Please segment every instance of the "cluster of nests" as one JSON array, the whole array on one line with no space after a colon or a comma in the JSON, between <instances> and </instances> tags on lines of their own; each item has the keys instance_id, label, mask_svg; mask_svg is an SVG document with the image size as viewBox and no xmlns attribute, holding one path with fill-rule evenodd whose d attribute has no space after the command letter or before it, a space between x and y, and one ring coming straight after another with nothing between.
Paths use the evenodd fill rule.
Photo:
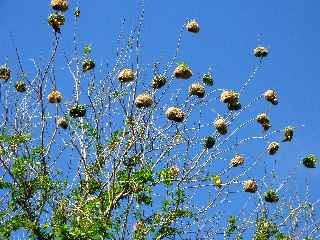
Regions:
<instances>
[{"instance_id":1,"label":"cluster of nests","mask_svg":"<svg viewBox=\"0 0 320 240\"><path fill-rule=\"evenodd\" d=\"M68 1L69 0L52 0L50 4L50 5L55 12L51 13L48 17L48 24L51 25L55 32L60 32L60 27L64 25L65 21L65 16L64 18L63 12L67 11L69 6Z\"/></svg>"},{"instance_id":2,"label":"cluster of nests","mask_svg":"<svg viewBox=\"0 0 320 240\"><path fill-rule=\"evenodd\" d=\"M8 81L11 77L11 71L9 67L5 64L4 64L0 66L0 79L5 80L3 81ZM26 91L27 89L26 83L21 80L20 80L16 82L15 87L16 91L21 93Z\"/></svg>"},{"instance_id":3,"label":"cluster of nests","mask_svg":"<svg viewBox=\"0 0 320 240\"><path fill-rule=\"evenodd\" d=\"M243 185L243 189L245 192L254 193L258 190L258 186L256 181L254 179L251 179L244 181ZM279 201L279 197L276 191L272 189L270 189L264 193L264 200L267 202L271 203L275 203Z\"/></svg>"}]
</instances>

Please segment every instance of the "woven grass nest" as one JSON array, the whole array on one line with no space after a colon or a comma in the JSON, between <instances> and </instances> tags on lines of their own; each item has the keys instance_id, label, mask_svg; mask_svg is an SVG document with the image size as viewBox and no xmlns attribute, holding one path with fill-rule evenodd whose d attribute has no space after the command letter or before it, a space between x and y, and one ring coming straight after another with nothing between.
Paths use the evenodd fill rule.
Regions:
<instances>
[{"instance_id":1,"label":"woven grass nest","mask_svg":"<svg viewBox=\"0 0 320 240\"><path fill-rule=\"evenodd\" d=\"M203 98L205 95L205 90L204 86L199 83L193 83L195 84L191 84L189 88L189 95L193 95L198 97L199 98Z\"/></svg>"},{"instance_id":2,"label":"woven grass nest","mask_svg":"<svg viewBox=\"0 0 320 240\"><path fill-rule=\"evenodd\" d=\"M118 80L123 83L134 81L135 77L135 72L131 69L126 68L122 70L121 70L119 74L118 75Z\"/></svg>"},{"instance_id":3,"label":"woven grass nest","mask_svg":"<svg viewBox=\"0 0 320 240\"><path fill-rule=\"evenodd\" d=\"M168 119L172 121L178 122L182 122L184 120L185 114L180 108L174 107L170 107L166 110L165 114Z\"/></svg>"},{"instance_id":4,"label":"woven grass nest","mask_svg":"<svg viewBox=\"0 0 320 240\"><path fill-rule=\"evenodd\" d=\"M310 168L316 168L316 166L318 159L316 156L317 155L311 154L310 154L304 158L303 157L303 161L302 162L305 167Z\"/></svg>"},{"instance_id":5,"label":"woven grass nest","mask_svg":"<svg viewBox=\"0 0 320 240\"><path fill-rule=\"evenodd\" d=\"M54 90L50 92L47 98L48 98L49 103L60 103L62 100L62 95L59 91L55 90Z\"/></svg>"},{"instance_id":6,"label":"woven grass nest","mask_svg":"<svg viewBox=\"0 0 320 240\"><path fill-rule=\"evenodd\" d=\"M237 91L233 90L225 90L221 93L220 97L220 101L224 103L227 103L228 109L232 111L239 110L241 109L241 104L239 100L240 95Z\"/></svg>"},{"instance_id":7,"label":"woven grass nest","mask_svg":"<svg viewBox=\"0 0 320 240\"><path fill-rule=\"evenodd\" d=\"M165 85L167 81L167 77L164 75L158 75L154 76L154 77L152 81L152 88L155 89L159 89Z\"/></svg>"},{"instance_id":8,"label":"woven grass nest","mask_svg":"<svg viewBox=\"0 0 320 240\"><path fill-rule=\"evenodd\" d=\"M82 64L82 68L83 72L86 72L91 70L95 68L95 62L91 59L88 59L84 60Z\"/></svg>"},{"instance_id":9,"label":"woven grass nest","mask_svg":"<svg viewBox=\"0 0 320 240\"><path fill-rule=\"evenodd\" d=\"M54 12L56 13L51 13L48 18L48 24L52 26L52 27L56 32L60 32L60 27L64 25L65 21L65 17L62 14L58 13Z\"/></svg>"},{"instance_id":10,"label":"woven grass nest","mask_svg":"<svg viewBox=\"0 0 320 240\"><path fill-rule=\"evenodd\" d=\"M210 72L208 73L203 74L202 79L204 84L208 86L212 86L214 82L213 81L213 77L211 73Z\"/></svg>"},{"instance_id":11,"label":"woven grass nest","mask_svg":"<svg viewBox=\"0 0 320 240\"><path fill-rule=\"evenodd\" d=\"M210 149L215 145L216 141L215 137L211 136L208 136L204 138L204 146L206 149Z\"/></svg>"},{"instance_id":12,"label":"woven grass nest","mask_svg":"<svg viewBox=\"0 0 320 240\"><path fill-rule=\"evenodd\" d=\"M6 64L4 64L0 66L0 79L5 80L3 81L8 81L10 79L11 73L10 69L9 68Z\"/></svg>"},{"instance_id":13,"label":"woven grass nest","mask_svg":"<svg viewBox=\"0 0 320 240\"><path fill-rule=\"evenodd\" d=\"M261 58L266 57L268 54L268 49L265 47L259 46L255 48L254 51L253 50L255 56Z\"/></svg>"},{"instance_id":14,"label":"woven grass nest","mask_svg":"<svg viewBox=\"0 0 320 240\"><path fill-rule=\"evenodd\" d=\"M178 176L180 172L179 168L176 166L172 166L169 168L169 172L170 176L174 178Z\"/></svg>"},{"instance_id":15,"label":"woven grass nest","mask_svg":"<svg viewBox=\"0 0 320 240\"><path fill-rule=\"evenodd\" d=\"M225 135L226 134L228 130L227 128L227 124L224 118L223 118L219 116L218 119L217 117L214 123L214 125L216 129L221 135Z\"/></svg>"},{"instance_id":16,"label":"woven grass nest","mask_svg":"<svg viewBox=\"0 0 320 240\"><path fill-rule=\"evenodd\" d=\"M251 179L244 181L243 185L243 189L245 192L254 193L257 191L258 187L256 181L252 179Z\"/></svg>"},{"instance_id":17,"label":"woven grass nest","mask_svg":"<svg viewBox=\"0 0 320 240\"><path fill-rule=\"evenodd\" d=\"M264 197L265 201L271 203L275 203L279 201L279 197L277 193L277 192L272 189L268 190L268 191L264 193Z\"/></svg>"},{"instance_id":18,"label":"woven grass nest","mask_svg":"<svg viewBox=\"0 0 320 240\"><path fill-rule=\"evenodd\" d=\"M135 102L136 107L139 108L147 108L151 106L152 106L153 102L153 100L151 96L146 93L144 93L136 97Z\"/></svg>"},{"instance_id":19,"label":"woven grass nest","mask_svg":"<svg viewBox=\"0 0 320 240\"><path fill-rule=\"evenodd\" d=\"M244 163L245 159L242 155L236 154L230 161L230 166L235 167L236 167L240 166Z\"/></svg>"},{"instance_id":20,"label":"woven grass nest","mask_svg":"<svg viewBox=\"0 0 320 240\"><path fill-rule=\"evenodd\" d=\"M269 118L266 113L260 113L262 114L258 114L256 118L256 121L263 126L264 130L268 130L271 127Z\"/></svg>"},{"instance_id":21,"label":"woven grass nest","mask_svg":"<svg viewBox=\"0 0 320 240\"><path fill-rule=\"evenodd\" d=\"M276 92L274 90L270 89L268 90L264 93L265 100L266 99L269 103L270 101L273 105L277 105L278 103L278 96Z\"/></svg>"},{"instance_id":22,"label":"woven grass nest","mask_svg":"<svg viewBox=\"0 0 320 240\"><path fill-rule=\"evenodd\" d=\"M22 93L26 91L27 90L26 85L23 81L17 81L15 85L15 87L16 91Z\"/></svg>"},{"instance_id":23,"label":"woven grass nest","mask_svg":"<svg viewBox=\"0 0 320 240\"><path fill-rule=\"evenodd\" d=\"M200 27L197 21L193 19L191 20L189 20L186 25L187 30L190 32L194 33L198 33L200 31Z\"/></svg>"},{"instance_id":24,"label":"woven grass nest","mask_svg":"<svg viewBox=\"0 0 320 240\"><path fill-rule=\"evenodd\" d=\"M269 154L272 155L273 155L279 150L280 146L281 145L277 142L274 142L270 143L267 149Z\"/></svg>"},{"instance_id":25,"label":"woven grass nest","mask_svg":"<svg viewBox=\"0 0 320 240\"><path fill-rule=\"evenodd\" d=\"M183 79L187 79L191 77L193 73L192 72L192 71L189 66L185 63L182 63L180 64L175 68L174 75L176 78Z\"/></svg>"},{"instance_id":26,"label":"woven grass nest","mask_svg":"<svg viewBox=\"0 0 320 240\"><path fill-rule=\"evenodd\" d=\"M70 108L69 111L69 115L74 118L83 117L86 115L86 107L84 105L80 104L76 104Z\"/></svg>"},{"instance_id":27,"label":"woven grass nest","mask_svg":"<svg viewBox=\"0 0 320 240\"><path fill-rule=\"evenodd\" d=\"M284 137L283 142L287 142L292 140L294 132L293 129L293 127L289 126L285 128L284 131Z\"/></svg>"},{"instance_id":28,"label":"woven grass nest","mask_svg":"<svg viewBox=\"0 0 320 240\"><path fill-rule=\"evenodd\" d=\"M57 121L57 126L64 129L67 129L69 125L68 120L64 117L59 117Z\"/></svg>"},{"instance_id":29,"label":"woven grass nest","mask_svg":"<svg viewBox=\"0 0 320 240\"><path fill-rule=\"evenodd\" d=\"M61 11L63 12L67 10L68 10L68 0L52 0L50 4L50 5L53 9L57 11Z\"/></svg>"}]
</instances>

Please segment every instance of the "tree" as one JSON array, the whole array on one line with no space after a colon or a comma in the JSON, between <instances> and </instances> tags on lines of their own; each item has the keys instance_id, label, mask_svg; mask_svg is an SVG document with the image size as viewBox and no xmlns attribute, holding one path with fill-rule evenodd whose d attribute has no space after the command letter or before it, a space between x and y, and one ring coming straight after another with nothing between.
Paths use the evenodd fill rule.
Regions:
<instances>
[{"instance_id":1,"label":"tree","mask_svg":"<svg viewBox=\"0 0 320 240\"><path fill-rule=\"evenodd\" d=\"M183 34L197 34L200 30L199 22L191 18L184 23L178 39L176 52L166 65L156 63L149 67L141 62L141 31L144 18L144 6L142 1L138 25L127 35L121 31L118 37L118 51L111 66L98 66L92 55L93 48L88 44L81 49L76 30L74 34L73 51L70 57L60 48L65 22L71 22L70 8L66 0L51 0L53 11L48 18L54 42L49 60L45 63L33 60L34 72L26 72L21 62L20 49L16 48L18 71L14 74L9 63L0 66L1 92L0 159L1 169L0 187L1 191L0 237L10 239L15 232L33 239L247 239L316 239L319 235L318 200L313 201L306 187L306 194L293 192L297 182L295 172L281 180L276 171L267 172L270 166L275 169L276 164L263 162L276 155L283 145L291 143L294 133L301 126L287 126L273 130L271 119L266 111L256 110L256 105L278 107L278 93L272 89L265 90L247 102L241 100L269 53L267 47L257 46L252 54L258 59L250 78L237 89L215 89L214 72L209 68L195 81L192 65L178 60ZM65 74L73 79L72 89L60 90L62 83L55 77L61 51ZM316 168L317 156L308 153L297 167ZM82 19L80 8L76 8L73 14L75 26ZM230 215L228 209L233 207L236 214ZM19 75L19 82L12 79L13 75ZM215 111L211 108L218 105Z\"/></svg>"}]
</instances>

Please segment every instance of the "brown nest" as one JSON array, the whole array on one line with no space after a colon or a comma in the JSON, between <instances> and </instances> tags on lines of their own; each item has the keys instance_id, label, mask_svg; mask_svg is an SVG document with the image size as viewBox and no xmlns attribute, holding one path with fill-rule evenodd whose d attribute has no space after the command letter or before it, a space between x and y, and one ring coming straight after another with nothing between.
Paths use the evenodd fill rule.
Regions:
<instances>
[{"instance_id":1,"label":"brown nest","mask_svg":"<svg viewBox=\"0 0 320 240\"><path fill-rule=\"evenodd\" d=\"M182 110L176 107L170 107L166 110L165 114L168 119L172 121L178 122L182 122L184 120L185 114Z\"/></svg>"},{"instance_id":2,"label":"brown nest","mask_svg":"<svg viewBox=\"0 0 320 240\"><path fill-rule=\"evenodd\" d=\"M200 27L197 21L193 19L193 20L188 21L188 23L186 25L187 30L190 32L194 33L198 33L200 31Z\"/></svg>"},{"instance_id":3,"label":"brown nest","mask_svg":"<svg viewBox=\"0 0 320 240\"><path fill-rule=\"evenodd\" d=\"M221 102L226 103L233 104L238 102L239 100L239 93L233 90L225 90L221 93L220 98Z\"/></svg>"},{"instance_id":4,"label":"brown nest","mask_svg":"<svg viewBox=\"0 0 320 240\"><path fill-rule=\"evenodd\" d=\"M268 54L268 49L265 47L264 47L258 46L260 47L256 47L253 52L255 53L253 54L257 57L262 58L267 56Z\"/></svg>"},{"instance_id":5,"label":"brown nest","mask_svg":"<svg viewBox=\"0 0 320 240\"><path fill-rule=\"evenodd\" d=\"M50 5L53 9L57 11L61 11L63 12L67 10L68 10L68 1L66 0L52 0Z\"/></svg>"},{"instance_id":6,"label":"brown nest","mask_svg":"<svg viewBox=\"0 0 320 240\"><path fill-rule=\"evenodd\" d=\"M62 95L59 91L55 90L53 90L50 94L49 92L48 99L49 103L60 103L62 100Z\"/></svg>"},{"instance_id":7,"label":"brown nest","mask_svg":"<svg viewBox=\"0 0 320 240\"><path fill-rule=\"evenodd\" d=\"M135 101L135 104L137 108L145 108L149 107L153 104L153 100L151 96L146 93L144 93L138 96L137 97Z\"/></svg>"},{"instance_id":8,"label":"brown nest","mask_svg":"<svg viewBox=\"0 0 320 240\"><path fill-rule=\"evenodd\" d=\"M10 69L9 68L6 64L4 64L0 66L0 79L2 79L6 81L10 79L11 73Z\"/></svg>"},{"instance_id":9,"label":"brown nest","mask_svg":"<svg viewBox=\"0 0 320 240\"><path fill-rule=\"evenodd\" d=\"M22 93L26 91L27 90L26 85L23 81L17 81L15 85L15 87L16 91Z\"/></svg>"},{"instance_id":10,"label":"brown nest","mask_svg":"<svg viewBox=\"0 0 320 240\"><path fill-rule=\"evenodd\" d=\"M52 27L55 31L56 32L60 32L60 26L64 25L65 21L65 17L62 14L58 13L51 13L48 18L48 24L52 26Z\"/></svg>"},{"instance_id":11,"label":"brown nest","mask_svg":"<svg viewBox=\"0 0 320 240\"><path fill-rule=\"evenodd\" d=\"M264 130L268 130L271 127L269 118L268 117L266 113L260 113L262 114L258 114L256 118L256 121L262 125L264 129Z\"/></svg>"},{"instance_id":12,"label":"brown nest","mask_svg":"<svg viewBox=\"0 0 320 240\"><path fill-rule=\"evenodd\" d=\"M187 79L191 77L192 75L192 71L187 64L183 63L179 64L176 68L174 72L175 77L181 79Z\"/></svg>"},{"instance_id":13,"label":"brown nest","mask_svg":"<svg viewBox=\"0 0 320 240\"><path fill-rule=\"evenodd\" d=\"M126 69L121 70L119 74L118 75L118 80L123 83L128 82L130 82L134 80L135 78L135 72L131 69L126 68Z\"/></svg>"},{"instance_id":14,"label":"brown nest","mask_svg":"<svg viewBox=\"0 0 320 240\"><path fill-rule=\"evenodd\" d=\"M243 188L244 191L247 192L254 193L256 192L258 187L257 188L257 184L255 180L251 179L244 181Z\"/></svg>"},{"instance_id":15,"label":"brown nest","mask_svg":"<svg viewBox=\"0 0 320 240\"><path fill-rule=\"evenodd\" d=\"M243 156L238 154L236 154L230 161L230 166L235 167L237 167L243 164L245 160Z\"/></svg>"},{"instance_id":16,"label":"brown nest","mask_svg":"<svg viewBox=\"0 0 320 240\"><path fill-rule=\"evenodd\" d=\"M202 85L198 83L193 83L195 84L191 84L189 88L189 93L190 95L194 95L198 97L199 98L203 98L205 95L205 89L203 85L202 87Z\"/></svg>"},{"instance_id":17,"label":"brown nest","mask_svg":"<svg viewBox=\"0 0 320 240\"><path fill-rule=\"evenodd\" d=\"M89 71L95 68L95 62L91 59L87 59L85 60L84 60L82 64L82 68L83 72Z\"/></svg>"},{"instance_id":18,"label":"brown nest","mask_svg":"<svg viewBox=\"0 0 320 240\"><path fill-rule=\"evenodd\" d=\"M293 132L293 127L288 126L288 128L287 126L284 130L284 138L283 142L291 141L293 137L294 131Z\"/></svg>"},{"instance_id":19,"label":"brown nest","mask_svg":"<svg viewBox=\"0 0 320 240\"><path fill-rule=\"evenodd\" d=\"M221 135L225 135L226 134L228 129L227 128L227 124L224 118L220 117L219 117L215 120L214 125L216 129Z\"/></svg>"},{"instance_id":20,"label":"brown nest","mask_svg":"<svg viewBox=\"0 0 320 240\"><path fill-rule=\"evenodd\" d=\"M159 89L165 85L167 81L167 77L163 75L158 75L154 76L154 77L152 81L152 88L155 89Z\"/></svg>"},{"instance_id":21,"label":"brown nest","mask_svg":"<svg viewBox=\"0 0 320 240\"><path fill-rule=\"evenodd\" d=\"M178 167L176 166L171 166L169 169L170 176L173 177L177 177L179 175L180 171Z\"/></svg>"},{"instance_id":22,"label":"brown nest","mask_svg":"<svg viewBox=\"0 0 320 240\"><path fill-rule=\"evenodd\" d=\"M279 150L280 146L278 142L273 142L271 143L270 143L267 149L269 154L272 155L273 155Z\"/></svg>"},{"instance_id":23,"label":"brown nest","mask_svg":"<svg viewBox=\"0 0 320 240\"><path fill-rule=\"evenodd\" d=\"M271 90L267 90L264 94L265 99L270 102L274 105L277 105L278 103L278 97L277 93L273 90L269 89Z\"/></svg>"},{"instance_id":24,"label":"brown nest","mask_svg":"<svg viewBox=\"0 0 320 240\"><path fill-rule=\"evenodd\" d=\"M69 124L67 119L64 117L59 117L57 121L58 128L59 127L65 129L67 129Z\"/></svg>"}]
</instances>

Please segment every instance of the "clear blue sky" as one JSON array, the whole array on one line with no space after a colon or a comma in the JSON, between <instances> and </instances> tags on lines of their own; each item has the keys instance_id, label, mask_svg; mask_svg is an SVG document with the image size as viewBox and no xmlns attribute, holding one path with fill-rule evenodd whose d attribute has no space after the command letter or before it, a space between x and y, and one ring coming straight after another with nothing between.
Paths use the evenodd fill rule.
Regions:
<instances>
[{"instance_id":1,"label":"clear blue sky","mask_svg":"<svg viewBox=\"0 0 320 240\"><path fill-rule=\"evenodd\" d=\"M320 132L319 128L320 110L319 98L320 80L319 74L320 38L319 22L320 0L285 0L281 1L271 0L198 1L166 0L158 1L145 0L145 19L142 38L144 63L153 63L163 57L163 63L174 53L180 28L187 18L195 18L200 22L201 30L198 35L185 34L182 43L182 51L178 58L189 63L193 68L195 75L201 74L211 66L214 74L217 87L235 88L240 86L248 77L255 65L256 60L252 55L252 49L259 44L265 45L270 49L270 53L256 79L248 89L248 94L257 95L269 88L275 88L280 94L280 104L272 110L271 114L275 127L304 124L305 128L297 130L294 141L290 147L285 147L278 157L279 161L283 161L283 169L292 169L304 155L310 152L320 155ZM31 66L30 58L48 57L53 35L47 23L47 17L50 11L49 1L22 1L0 0L1 15L0 62L4 62L8 56L10 65L16 65L14 50L8 33L11 31L18 47L25 67ZM89 1L71 1L71 10L79 5L81 12L79 31L81 45L92 43L94 57L98 63L110 61L115 55L116 37L123 18L127 19L126 30L136 23L138 12L138 2L134 0L116 0L104 1L93 0ZM66 26L62 28L64 50L69 51L72 39L72 10L68 11ZM302 170L300 176L307 174L314 187L320 179L320 170ZM320 196L318 191L313 191L316 197ZM70 79L61 79L61 83Z\"/></svg>"}]
</instances>

